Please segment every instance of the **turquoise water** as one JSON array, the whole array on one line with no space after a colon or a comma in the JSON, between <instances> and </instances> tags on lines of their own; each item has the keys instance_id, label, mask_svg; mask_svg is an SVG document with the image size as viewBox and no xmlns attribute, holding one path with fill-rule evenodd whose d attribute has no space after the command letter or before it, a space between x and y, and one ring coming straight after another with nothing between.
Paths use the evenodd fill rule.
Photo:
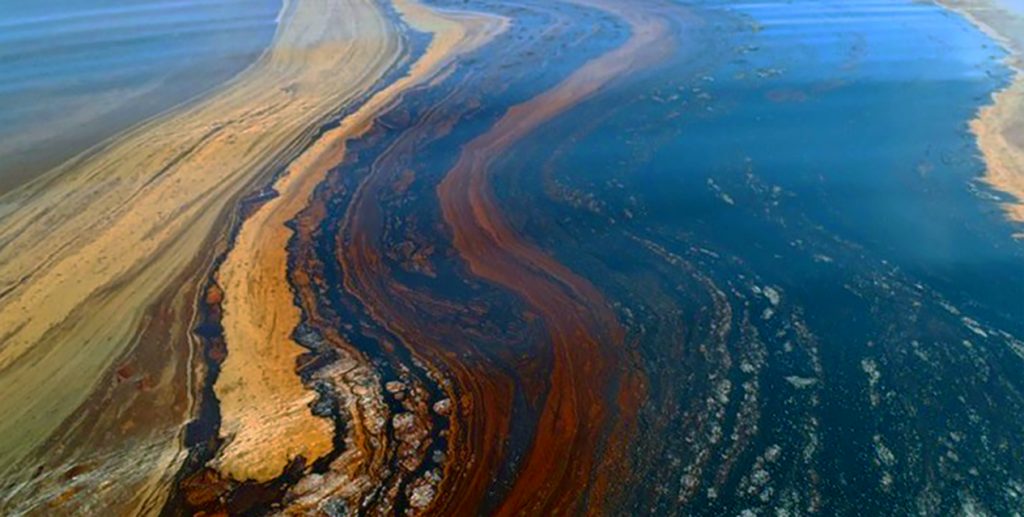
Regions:
<instances>
[{"instance_id":1,"label":"turquoise water","mask_svg":"<svg viewBox=\"0 0 1024 517\"><path fill-rule=\"evenodd\" d=\"M0 188L23 181L116 132L198 94L232 77L258 56L271 40L281 0L62 0L42 3L34 0L6 0L0 8Z\"/></svg>"}]
</instances>

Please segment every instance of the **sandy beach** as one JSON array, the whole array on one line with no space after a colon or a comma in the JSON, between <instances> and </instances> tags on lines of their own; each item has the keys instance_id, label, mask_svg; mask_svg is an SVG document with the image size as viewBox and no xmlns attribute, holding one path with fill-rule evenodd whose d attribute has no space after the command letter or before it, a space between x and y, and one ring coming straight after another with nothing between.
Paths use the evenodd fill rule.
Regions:
<instances>
[{"instance_id":1,"label":"sandy beach","mask_svg":"<svg viewBox=\"0 0 1024 517\"><path fill-rule=\"evenodd\" d=\"M1006 49L1009 54L1005 62L1015 72L1011 84L1004 89L994 94L992 104L981 109L971 126L987 166L985 181L994 188L1011 195L1014 199L1003 204L1007 217L1015 222L1024 222L1024 4L1010 0L939 0L941 4L962 14ZM1017 237L1022 238L1024 234L1018 232Z\"/></svg>"}]
</instances>

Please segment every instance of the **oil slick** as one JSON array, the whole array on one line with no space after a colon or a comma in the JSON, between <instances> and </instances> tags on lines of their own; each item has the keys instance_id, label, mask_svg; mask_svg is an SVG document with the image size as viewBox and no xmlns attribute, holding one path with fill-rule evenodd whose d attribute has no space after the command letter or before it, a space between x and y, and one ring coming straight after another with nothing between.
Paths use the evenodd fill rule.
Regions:
<instances>
[{"instance_id":1,"label":"oil slick","mask_svg":"<svg viewBox=\"0 0 1024 517\"><path fill-rule=\"evenodd\" d=\"M0 513L380 515L567 514L719 514L1008 511L1024 501L1022 339L1019 287L1024 287L1024 256L991 203L962 187L985 165L962 151L975 145L960 115L996 88L999 63L978 51L987 41L968 24L935 6L911 1L770 3L646 0L292 0L283 7L273 44L252 66L213 92L135 126L0 199L0 495ZM1019 194L1020 57L1013 57L1017 78L972 125L994 188ZM996 34L1018 34L1016 17L993 21L984 3L947 2ZM950 53L928 30L970 28ZM911 77L934 65L965 81L927 82ZM938 100L951 105L924 125L914 119ZM1024 218L1019 205L1006 204L1010 218Z\"/></svg>"}]
</instances>

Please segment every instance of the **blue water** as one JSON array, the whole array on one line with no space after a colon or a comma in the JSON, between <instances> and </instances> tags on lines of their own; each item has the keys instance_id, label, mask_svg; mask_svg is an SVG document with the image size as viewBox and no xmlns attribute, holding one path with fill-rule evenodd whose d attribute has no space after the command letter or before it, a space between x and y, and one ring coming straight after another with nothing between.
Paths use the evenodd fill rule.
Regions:
<instances>
[{"instance_id":1,"label":"blue water","mask_svg":"<svg viewBox=\"0 0 1024 517\"><path fill-rule=\"evenodd\" d=\"M272 38L281 0L61 0L42 2L31 0L6 0L0 8L0 187L21 182L114 133L211 88L235 75L259 55Z\"/></svg>"},{"instance_id":2,"label":"blue water","mask_svg":"<svg viewBox=\"0 0 1024 517\"><path fill-rule=\"evenodd\" d=\"M689 2L703 23L682 30L683 49L673 62L608 91L524 141L496 176L507 207L525 233L558 254L561 261L583 270L615 300L625 300L651 385L642 434L655 436L636 453L649 468L636 488L635 507L713 515L817 511L841 515L908 514L943 515L974 508L1005 515L1024 504L1024 444L1024 397L1024 245L1010 237L1021 228L1004 220L995 193L978 181L985 169L967 122L1009 78L1000 48L964 19L931 3L897 0L848 1L802 0L790 2ZM651 241L679 258L669 263L639 244ZM573 197L550 203L534 186L543 184L549 193L571 192ZM782 292L778 306L759 294L765 285ZM731 329L723 345L715 331L724 326ZM727 392L720 417L715 408L723 390ZM791 378L811 380L796 388Z\"/></svg>"},{"instance_id":3,"label":"blue water","mask_svg":"<svg viewBox=\"0 0 1024 517\"><path fill-rule=\"evenodd\" d=\"M700 123L690 138L700 138L711 170L742 166L749 161L758 177L785 190L799 209L830 231L863 245L866 249L946 290L958 302L984 304L1005 317L1004 325L1016 325L1021 317L1019 297L1024 287L1020 264L1022 247L1009 237L1016 230L1004 220L992 196L977 180L985 169L967 125L992 91L1006 84L1009 72L1000 64L1004 53L966 20L934 5L887 1L862 2L814 2L742 4L731 7L755 19L761 30L750 38L758 48L717 73L726 81L706 86L713 93L714 105L727 107ZM766 79L734 79L750 69L771 69L779 73ZM992 278L1001 278L1004 285L991 285Z\"/></svg>"}]
</instances>

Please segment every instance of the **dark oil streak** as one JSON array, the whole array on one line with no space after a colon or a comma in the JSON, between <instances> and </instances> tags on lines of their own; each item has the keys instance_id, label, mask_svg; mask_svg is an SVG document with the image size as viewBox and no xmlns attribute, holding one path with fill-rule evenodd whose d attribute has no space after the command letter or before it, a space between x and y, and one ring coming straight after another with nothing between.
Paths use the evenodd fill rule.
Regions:
<instances>
[{"instance_id":1,"label":"dark oil streak","mask_svg":"<svg viewBox=\"0 0 1024 517\"><path fill-rule=\"evenodd\" d=\"M222 363L227 354L221 325L220 292L214 276L226 257L246 218L262 204L278 195L271 187L265 186L240 201L226 239L227 246L208 269L209 277L203 290L204 298L196 303L198 325L193 332L203 347L202 355L206 372L198 392L195 418L185 426L182 439L189 455L175 476L170 495L161 511L161 516L186 515L203 510L228 510L231 514L262 515L270 510L269 504L281 500L288 488L301 479L307 466L305 458L296 458L279 477L266 483L238 482L223 479L205 465L216 456L224 441L219 438L220 414L214 388ZM408 71L415 59L425 51L428 37L409 28L390 4L384 9L394 26L404 28L400 37L405 56L398 61L399 65L354 101L342 107L311 134L301 135L288 145L278 160L277 172L266 178L265 185L272 185L284 171L286 165L299 155L301 151L356 110L368 99ZM325 401L332 409L323 414L335 424L334 449L326 458L311 467L319 471L340 453L343 445L344 423L336 408L336 402L328 396ZM190 500L190 494L208 491L210 497ZM316 355L317 350L311 349L309 354L322 361ZM308 381L308 368L303 380ZM325 398L325 393L314 387ZM303 373L297 364L297 373Z\"/></svg>"},{"instance_id":2,"label":"dark oil streak","mask_svg":"<svg viewBox=\"0 0 1024 517\"><path fill-rule=\"evenodd\" d=\"M623 333L599 292L588 282L570 271L539 249L521 240L499 211L488 181L492 160L525 135L627 71L643 67L646 60L659 60L671 46L664 21L657 18L649 5L638 5L622 10L615 5L595 1L595 5L625 19L634 31L632 38L620 48L590 62L557 87L514 108L487 133L466 145L458 162L437 189L446 221L454 232L454 242L473 273L519 294L546 319L555 353L550 387L532 449L499 513L566 511L578 507L580 492L590 485L591 469L598 464L593 450L603 434L598 423L610 418L620 426L614 434L626 434L638 403L640 383L635 373L614 370L621 361ZM604 395L592 385L593 378L606 378L617 391L618 418L611 417L613 410L605 407ZM621 451L606 451L606 461L621 463ZM627 437L619 436L616 443L622 448ZM597 482L599 490L605 488L603 481Z\"/></svg>"},{"instance_id":3,"label":"dark oil streak","mask_svg":"<svg viewBox=\"0 0 1024 517\"><path fill-rule=\"evenodd\" d=\"M415 303L410 297L415 293L395 282L399 277L410 283L408 276L400 274L377 248L377 239L390 239L387 234L374 234L384 221L377 194L386 191L388 175L398 174L403 166L401 161L392 163L380 157L390 151L413 157L417 152L399 151L390 144L382 143L382 150L369 155L371 162L359 174L370 174L371 178L357 181L360 195L356 200L338 203L339 208L346 205L344 223L348 235L339 241L337 255L345 267L343 274L345 290L357 295L363 305L373 310L372 317L403 338L397 341L404 347L413 347L418 357L428 357L434 368L454 373L458 388L459 409L465 408L467 421L452 421L449 452L453 453L446 466L443 490L433 507L434 511L449 514L477 513L483 499L492 497L491 487L497 485L492 478L502 461L515 463L516 459L504 457L502 444L507 436L508 416L520 395L510 388L518 383L508 376L509 368L488 358L492 353L465 340L471 336L465 328L441 326L419 314L440 300L421 299L419 307L402 307L407 303ZM384 117L378 131L388 132L403 128L419 111L413 108L411 117L400 113ZM455 120L465 117L460 111L437 112L439 117ZM508 9L518 17L524 15L506 2L497 5L501 10ZM472 114L473 95L459 94ZM439 124L412 124L414 130L427 130ZM469 66L478 68L486 62L468 59ZM500 79L501 75L483 73L482 77L491 80ZM468 77L453 82L461 87L470 82ZM564 27L573 27L568 18L560 15ZM462 307L459 312L471 312L476 310L471 305ZM535 393L542 383L530 381ZM339 234L332 227L323 233L329 235ZM507 388L494 383L504 377ZM410 137L407 145L414 145L418 137ZM320 191L317 197L338 195ZM528 376L540 379L539 372L530 372ZM349 155L362 153L351 146ZM543 362L529 367L546 368ZM514 51L521 43L505 50ZM507 86L497 83L498 91ZM389 346L386 351L390 354L395 350ZM328 283L337 286L337 279Z\"/></svg>"}]
</instances>

